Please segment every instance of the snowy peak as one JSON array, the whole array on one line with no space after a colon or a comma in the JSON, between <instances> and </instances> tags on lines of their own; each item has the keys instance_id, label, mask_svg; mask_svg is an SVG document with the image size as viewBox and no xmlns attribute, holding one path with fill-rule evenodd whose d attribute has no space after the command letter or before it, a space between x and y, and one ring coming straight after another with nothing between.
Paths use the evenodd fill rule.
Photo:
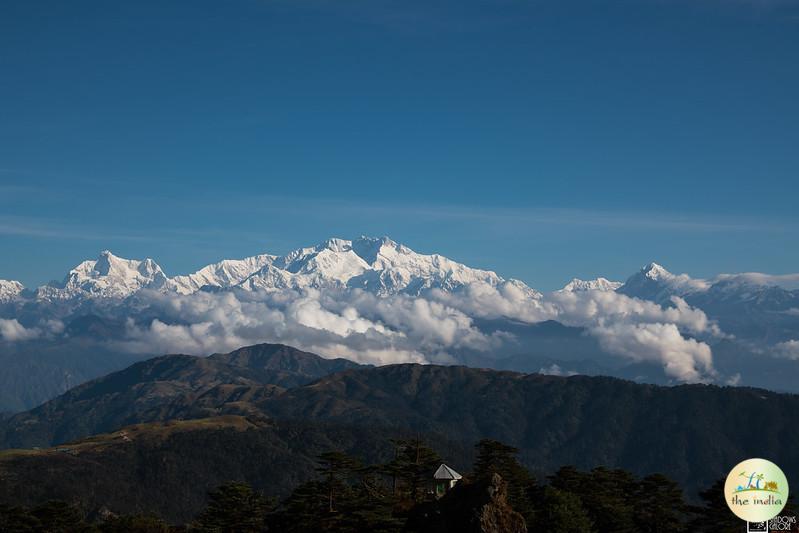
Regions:
<instances>
[{"instance_id":1,"label":"snowy peak","mask_svg":"<svg viewBox=\"0 0 799 533\"><path fill-rule=\"evenodd\" d=\"M689 294L705 291L711 286L706 280L692 278L686 274L675 275L657 263L652 262L645 266L640 271L629 278L617 291L628 296L664 303L669 301L672 296L684 297Z\"/></svg>"},{"instance_id":2,"label":"snowy peak","mask_svg":"<svg viewBox=\"0 0 799 533\"><path fill-rule=\"evenodd\" d=\"M0 279L0 303L8 302L17 299L24 288L23 284L17 281Z\"/></svg>"},{"instance_id":3,"label":"snowy peak","mask_svg":"<svg viewBox=\"0 0 799 533\"><path fill-rule=\"evenodd\" d=\"M474 269L441 256L419 254L387 237L373 238L363 236L355 240L330 239L314 247L299 249L276 259L241 283L239 287L245 290L273 290L287 288L357 288L380 295L387 295L400 293L417 294L430 289L452 290L476 282L483 282L495 286L505 281L493 272Z\"/></svg>"},{"instance_id":4,"label":"snowy peak","mask_svg":"<svg viewBox=\"0 0 799 533\"><path fill-rule=\"evenodd\" d=\"M674 278L674 275L660 265L656 263L652 262L647 265L641 269L641 274L647 278L653 280L669 280Z\"/></svg>"},{"instance_id":5,"label":"snowy peak","mask_svg":"<svg viewBox=\"0 0 799 533\"><path fill-rule=\"evenodd\" d=\"M275 260L276 256L265 254L255 256L237 260L225 260L209 265L190 275L176 276L168 280L167 289L183 294L189 294L200 290L204 287L224 288L238 285L254 273L269 265Z\"/></svg>"},{"instance_id":6,"label":"snowy peak","mask_svg":"<svg viewBox=\"0 0 799 533\"><path fill-rule=\"evenodd\" d=\"M391 248L397 248L398 244L387 237L377 238L373 238L362 236L352 242L352 248L355 253L369 265L373 265L381 255L384 247Z\"/></svg>"},{"instance_id":7,"label":"snowy peak","mask_svg":"<svg viewBox=\"0 0 799 533\"><path fill-rule=\"evenodd\" d=\"M603 277L601 277L591 280L582 280L575 277L558 292L573 292L593 290L604 291L614 291L624 284L620 282L611 281Z\"/></svg>"},{"instance_id":8,"label":"snowy peak","mask_svg":"<svg viewBox=\"0 0 799 533\"><path fill-rule=\"evenodd\" d=\"M437 254L421 254L387 237L375 238L362 236L352 241L333 237L313 247L300 248L282 256L263 254L241 259L225 260L206 266L191 274L167 278L160 266L151 259L137 260L123 259L105 250L96 259L83 261L69 272L62 282L39 287L36 292L36 299L78 302L84 298L109 298L124 299L143 289L189 294L208 288L222 290L273 291L287 289L359 289L381 296L400 294L417 295L430 290L453 291L477 283L514 288L534 298L541 295L518 280L505 280L492 271L475 269ZM2 294L17 294L21 291L9 285Z\"/></svg>"},{"instance_id":9,"label":"snowy peak","mask_svg":"<svg viewBox=\"0 0 799 533\"><path fill-rule=\"evenodd\" d=\"M370 266L352 250L352 241L334 238L310 248L301 248L275 260L274 266L293 274L298 274L326 280L344 283L353 276L360 274Z\"/></svg>"},{"instance_id":10,"label":"snowy peak","mask_svg":"<svg viewBox=\"0 0 799 533\"><path fill-rule=\"evenodd\" d=\"M144 288L159 289L165 286L167 278L158 264L151 259L131 260L120 258L105 249L97 259L84 261L71 270L61 284L41 287L37 290L37 297L44 299L71 299L83 296L107 298L124 298Z\"/></svg>"}]
</instances>

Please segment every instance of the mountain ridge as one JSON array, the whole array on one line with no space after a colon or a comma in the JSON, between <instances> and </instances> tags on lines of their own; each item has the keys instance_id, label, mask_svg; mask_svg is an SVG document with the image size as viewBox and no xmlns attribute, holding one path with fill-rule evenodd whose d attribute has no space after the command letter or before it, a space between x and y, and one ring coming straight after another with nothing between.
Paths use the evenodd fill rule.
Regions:
<instances>
[{"instance_id":1,"label":"mountain ridge","mask_svg":"<svg viewBox=\"0 0 799 533\"><path fill-rule=\"evenodd\" d=\"M154 260L122 260L106 250L95 260L81 262L60 282L32 290L8 281L0 289L0 362L16 374L5 381L19 384L0 396L0 409L16 411L34 406L71 386L129 362L165 351L201 355L259 342L284 342L317 352L377 364L405 361L460 363L559 373L604 373L656 383L709 380L753 384L780 390L795 390L786 370L799 369L799 290L787 290L792 275L739 274L698 281L685 274L674 275L658 263L649 263L622 284L602 278L587 280L574 279L561 290L542 293L517 280L504 278L491 271L472 268L437 254L424 255L388 238L361 237L353 240L335 238L281 255L262 254L239 260L222 260L185 276L168 277ZM85 366L79 345L83 340L110 355L109 364ZM573 328L567 342L559 342L534 325L553 320ZM37 376L25 373L19 358L37 360ZM51 354L63 347L64 358L40 357L42 349Z\"/></svg>"},{"instance_id":2,"label":"mountain ridge","mask_svg":"<svg viewBox=\"0 0 799 533\"><path fill-rule=\"evenodd\" d=\"M386 237L376 238L362 236L354 240L332 238L312 247L300 248L281 256L266 253L240 259L227 259L207 265L193 273L168 277L153 259L134 260L121 258L104 249L95 260L85 260L69 271L63 281L40 286L32 291L35 299L61 301L81 298L125 298L145 289L189 295L206 287L221 289L265 290L317 288L359 288L384 295L406 292L413 294L432 288L450 290L477 281L497 285L506 281L494 272L472 268L437 254L427 255L419 253ZM21 295L21 288L12 295L11 286L20 282L8 281L0 285L0 299Z\"/></svg>"},{"instance_id":3,"label":"mountain ridge","mask_svg":"<svg viewBox=\"0 0 799 533\"><path fill-rule=\"evenodd\" d=\"M136 363L124 369L80 385L32 410L15 415L4 421L1 440L13 447L55 443L113 430L128 424L168 420L172 418L197 418L229 402L234 395L267 396L286 388L308 383L328 373L361 366L346 359L327 359L280 344L262 344L242 348L226 354L217 354L207 357L178 354L164 355Z\"/></svg>"},{"instance_id":4,"label":"mountain ridge","mask_svg":"<svg viewBox=\"0 0 799 533\"><path fill-rule=\"evenodd\" d=\"M454 366L403 364L374 367L354 367L330 373L293 388L255 380L248 366L235 367L216 360L174 355L154 359L77 388L39 408L0 422L0 439L6 447L48 446L115 431L131 424L207 418L218 416L242 416L261 425L302 424L320 427L379 428L383 431L444 435L467 446L481 438L493 438L520 448L520 460L539 473L567 463L588 469L599 464L622 467L641 474L662 471L689 487L708 486L744 456L769 456L791 475L799 473L799 449L792 445L799 437L799 395L777 393L761 389L704 385L656 386L609 377L566 377ZM241 352L244 364L251 359Z\"/></svg>"}]
</instances>

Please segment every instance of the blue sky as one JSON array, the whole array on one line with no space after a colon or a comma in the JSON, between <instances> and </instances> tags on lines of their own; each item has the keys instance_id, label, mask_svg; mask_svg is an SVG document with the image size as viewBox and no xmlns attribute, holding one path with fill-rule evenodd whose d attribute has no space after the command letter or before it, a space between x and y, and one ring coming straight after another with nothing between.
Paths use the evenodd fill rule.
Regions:
<instances>
[{"instance_id":1,"label":"blue sky","mask_svg":"<svg viewBox=\"0 0 799 533\"><path fill-rule=\"evenodd\" d=\"M221 258L285 251L333 236L388 235L422 252L438 252L544 289L558 288L573 276L623 278L649 260L699 276L738 271L799 272L799 213L799 3L793 0L639 0L634 2L512 1L207 1L161 2L3 2L0 14L0 277L34 285L62 276L72 265L107 248L124 257L153 256L169 274L184 273Z\"/></svg>"}]
</instances>

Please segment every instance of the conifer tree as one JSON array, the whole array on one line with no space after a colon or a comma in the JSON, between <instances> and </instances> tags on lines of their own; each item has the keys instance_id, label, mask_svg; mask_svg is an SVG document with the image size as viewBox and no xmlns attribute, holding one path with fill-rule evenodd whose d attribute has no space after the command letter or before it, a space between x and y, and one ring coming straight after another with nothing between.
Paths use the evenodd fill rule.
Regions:
<instances>
[{"instance_id":1,"label":"conifer tree","mask_svg":"<svg viewBox=\"0 0 799 533\"><path fill-rule=\"evenodd\" d=\"M574 494L550 487L545 487L541 492L540 510L536 513L534 522L528 524L528 532L533 533L591 533L595 531L592 523L578 496Z\"/></svg>"},{"instance_id":2,"label":"conifer tree","mask_svg":"<svg viewBox=\"0 0 799 533\"><path fill-rule=\"evenodd\" d=\"M354 474L360 467L359 462L346 454L338 451L332 451L321 454L318 459L320 464L317 468L317 472L321 475L324 484L327 497L328 507L328 512L332 514L337 511L337 499L345 493L348 489L346 481L352 478Z\"/></svg>"},{"instance_id":3,"label":"conifer tree","mask_svg":"<svg viewBox=\"0 0 799 533\"><path fill-rule=\"evenodd\" d=\"M652 474L641 480L638 485L635 509L635 522L637 530L643 533L678 533L684 531L687 510L682 491L678 484L665 476L660 474Z\"/></svg>"},{"instance_id":4,"label":"conifer tree","mask_svg":"<svg viewBox=\"0 0 799 533\"><path fill-rule=\"evenodd\" d=\"M604 533L636 533L635 510L632 502L637 490L637 481L631 473L621 470L612 470L602 467L598 467L587 473L578 471L571 466L561 468L550 480L550 485L554 488L577 495L580 499L596 529Z\"/></svg>"},{"instance_id":5,"label":"conifer tree","mask_svg":"<svg viewBox=\"0 0 799 533\"><path fill-rule=\"evenodd\" d=\"M526 521L531 524L534 520L535 508L534 496L537 488L535 477L517 460L518 449L492 439L483 439L476 444L477 454L474 466L474 477L479 480L489 480L494 473L499 474L508 485L508 502L515 510L523 515Z\"/></svg>"},{"instance_id":6,"label":"conifer tree","mask_svg":"<svg viewBox=\"0 0 799 533\"><path fill-rule=\"evenodd\" d=\"M198 518L195 525L198 531L209 532L236 531L246 533L263 531L265 524L265 518L269 508L268 501L260 494L254 491L249 484L238 482L231 482L223 485L210 493L208 505Z\"/></svg>"},{"instance_id":7,"label":"conifer tree","mask_svg":"<svg viewBox=\"0 0 799 533\"><path fill-rule=\"evenodd\" d=\"M41 526L41 530L56 533L68 533L79 532L87 530L87 526L84 521L82 513L74 506L62 501L50 501L35 507L31 511L31 515L38 520Z\"/></svg>"},{"instance_id":8,"label":"conifer tree","mask_svg":"<svg viewBox=\"0 0 799 533\"><path fill-rule=\"evenodd\" d=\"M434 473L441 463L441 459L437 452L430 448L420 438L394 441L396 449L395 458L383 467L383 471L389 474L395 480L394 491L400 482L405 489L411 501L417 502L421 500L424 495L424 486L432 481Z\"/></svg>"},{"instance_id":9,"label":"conifer tree","mask_svg":"<svg viewBox=\"0 0 799 533\"><path fill-rule=\"evenodd\" d=\"M30 513L29 509L23 507L15 506L0 505L0 531L12 531L22 533L32 533L40 531L43 529L41 522Z\"/></svg>"},{"instance_id":10,"label":"conifer tree","mask_svg":"<svg viewBox=\"0 0 799 533\"><path fill-rule=\"evenodd\" d=\"M695 516L690 522L688 530L692 532L739 533L745 529L745 522L732 513L727 504L724 489L725 479L719 479L709 488L699 493L703 505L690 509Z\"/></svg>"}]
</instances>

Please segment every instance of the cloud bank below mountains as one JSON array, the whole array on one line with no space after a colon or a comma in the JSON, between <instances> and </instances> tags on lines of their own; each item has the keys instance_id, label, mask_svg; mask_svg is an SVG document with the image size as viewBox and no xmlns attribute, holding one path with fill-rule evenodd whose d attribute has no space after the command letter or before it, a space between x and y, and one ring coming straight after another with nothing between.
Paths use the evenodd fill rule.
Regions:
<instances>
[{"instance_id":1,"label":"cloud bank below mountains","mask_svg":"<svg viewBox=\"0 0 799 533\"><path fill-rule=\"evenodd\" d=\"M64 324L59 320L52 319L40 321L39 326L31 327L25 327L16 319L4 319L0 318L0 339L9 342L24 341L36 339L43 337L50 337L62 333L64 329Z\"/></svg>"},{"instance_id":2,"label":"cloud bank below mountains","mask_svg":"<svg viewBox=\"0 0 799 533\"><path fill-rule=\"evenodd\" d=\"M26 328L16 319L0 319L0 338L7 341L11 342L29 340L37 338L41 333L38 328Z\"/></svg>"},{"instance_id":3,"label":"cloud bank below mountains","mask_svg":"<svg viewBox=\"0 0 799 533\"><path fill-rule=\"evenodd\" d=\"M124 338L113 341L118 349L140 353L179 352L201 354L224 351L259 342L281 342L331 357L344 357L369 364L418 363L457 363L459 353L470 351L492 356L515 342L512 334L499 331L487 334L474 323L476 318L506 318L529 323L554 320L566 325L585 328L608 353L632 362L649 362L661 365L668 377L681 382L711 381L716 378L710 346L701 339L720 337L721 333L703 312L674 297L671 308L612 292L592 291L565 293L531 294L510 280L494 286L484 283L472 283L452 292L434 289L420 296L401 294L381 297L358 289L334 290L306 290L197 292L187 295L142 290L136 297L137 316L157 317L147 320L128 318Z\"/></svg>"}]
</instances>

